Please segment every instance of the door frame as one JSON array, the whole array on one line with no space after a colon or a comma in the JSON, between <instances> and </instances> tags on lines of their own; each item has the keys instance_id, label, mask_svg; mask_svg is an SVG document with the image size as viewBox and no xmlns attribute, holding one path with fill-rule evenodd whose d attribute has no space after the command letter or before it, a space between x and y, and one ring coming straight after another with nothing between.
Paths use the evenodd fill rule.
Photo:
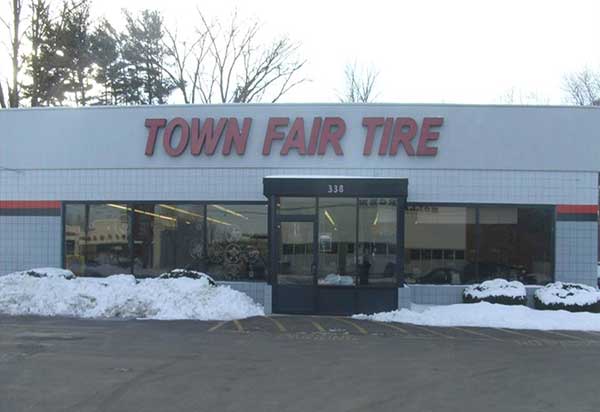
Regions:
<instances>
[{"instance_id":1,"label":"door frame","mask_svg":"<svg viewBox=\"0 0 600 412\"><path fill-rule=\"evenodd\" d=\"M279 285L278 278L280 270L280 255L281 227L282 223L312 223L312 263L308 270L312 277L312 281L310 285L295 285L294 288L303 288L310 289L310 292L313 296L311 310L295 312L301 314L312 314L317 313L318 309L317 275L318 265L318 217L315 215L289 215L277 216L276 214L273 227L275 229L270 237L274 243L273 254L271 260L271 283L273 292L272 299L273 312L278 312L280 295L279 288L285 288L286 286Z\"/></svg>"},{"instance_id":2,"label":"door frame","mask_svg":"<svg viewBox=\"0 0 600 412\"><path fill-rule=\"evenodd\" d=\"M277 277L279 270L279 250L280 222L288 221L313 222L313 263L317 265L317 273L319 262L318 244L319 228L319 198L326 197L369 198L395 198L397 202L396 213L397 228L394 273L396 281L395 287L361 287L357 285L346 287L318 286L318 275L313 270L313 283L310 287L313 291L314 300L310 314L320 313L319 294L320 289L327 290L345 290L353 296L354 305L352 310L358 310L361 299L372 299L367 297L379 288L394 294L385 298L396 303L393 309L397 309L398 296L397 287L404 287L404 218L407 197L408 179L404 178L350 177L290 177L281 176L263 178L263 193L268 198L269 210L269 249L270 255L269 264L270 282L273 288L273 312L279 312L279 287ZM277 215L277 200L281 197L306 197L315 199L315 213L311 215ZM342 192L331 190L340 187L344 187Z\"/></svg>"}]
</instances>

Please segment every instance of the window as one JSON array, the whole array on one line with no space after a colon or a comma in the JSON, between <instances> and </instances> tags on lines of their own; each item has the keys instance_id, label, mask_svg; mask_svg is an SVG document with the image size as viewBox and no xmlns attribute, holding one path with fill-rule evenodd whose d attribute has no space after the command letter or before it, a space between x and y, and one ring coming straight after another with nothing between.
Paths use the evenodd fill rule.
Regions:
<instances>
[{"instance_id":1,"label":"window","mask_svg":"<svg viewBox=\"0 0 600 412\"><path fill-rule=\"evenodd\" d=\"M206 271L212 276L220 280L265 280L267 275L268 253L267 205L263 204L207 204L207 254Z\"/></svg>"},{"instance_id":2,"label":"window","mask_svg":"<svg viewBox=\"0 0 600 412\"><path fill-rule=\"evenodd\" d=\"M546 284L552 280L552 249L553 213L552 208L534 207L481 207L479 219L480 227L479 280L482 281L498 277L513 280L518 280L526 284ZM471 272L475 272L474 268L465 268Z\"/></svg>"},{"instance_id":3,"label":"window","mask_svg":"<svg viewBox=\"0 0 600 412\"><path fill-rule=\"evenodd\" d=\"M355 248L357 233L357 198L319 198L319 209L318 252L319 256L318 279L318 284L329 284L331 277L337 275L343 276L346 285L354 284L356 273L356 261Z\"/></svg>"},{"instance_id":4,"label":"window","mask_svg":"<svg viewBox=\"0 0 600 412\"><path fill-rule=\"evenodd\" d=\"M175 268L186 268L203 271L204 241L204 206L191 204L164 204L137 204L132 205L133 219L133 253L134 275L143 277L159 275Z\"/></svg>"},{"instance_id":5,"label":"window","mask_svg":"<svg viewBox=\"0 0 600 412\"><path fill-rule=\"evenodd\" d=\"M316 198L312 197L282 197L278 199L277 207L279 215L315 215L316 211Z\"/></svg>"},{"instance_id":6,"label":"window","mask_svg":"<svg viewBox=\"0 0 600 412\"><path fill-rule=\"evenodd\" d=\"M405 212L405 278L409 283L432 284L449 283L458 284L471 283L475 278L463 276L463 272L466 266L476 261L475 224L476 213L475 208L438 206L421 206L408 206Z\"/></svg>"},{"instance_id":7,"label":"window","mask_svg":"<svg viewBox=\"0 0 600 412\"><path fill-rule=\"evenodd\" d=\"M358 277L360 285L396 284L395 272L397 231L397 220L396 199L386 198L358 199L358 220L359 224L358 233Z\"/></svg>"},{"instance_id":8,"label":"window","mask_svg":"<svg viewBox=\"0 0 600 412\"><path fill-rule=\"evenodd\" d=\"M65 262L65 267L78 275L82 274L85 270L86 229L86 205L66 205L65 210L64 244Z\"/></svg>"},{"instance_id":9,"label":"window","mask_svg":"<svg viewBox=\"0 0 600 412\"><path fill-rule=\"evenodd\" d=\"M106 204L76 205L67 205L65 221L68 228L65 234L67 267L77 269L73 271L79 275L102 276L108 276L113 274L130 273L131 267L128 232L128 211L126 205L110 203ZM85 240L76 242L72 250L69 246L69 234L75 226L85 233ZM70 225L66 222L80 222L77 226Z\"/></svg>"},{"instance_id":10,"label":"window","mask_svg":"<svg viewBox=\"0 0 600 412\"><path fill-rule=\"evenodd\" d=\"M554 223L552 207L539 207L483 206L476 208L437 206L408 206L405 215L405 266L406 278L409 283L430 284L470 284L496 278L521 281L526 284L544 284L552 281L553 263L553 227Z\"/></svg>"},{"instance_id":11,"label":"window","mask_svg":"<svg viewBox=\"0 0 600 412\"><path fill-rule=\"evenodd\" d=\"M186 268L205 272L220 280L266 280L268 261L267 204L195 204L147 203L125 204L116 203L96 204L78 204L70 203L65 205L64 247L65 253L65 266L78 275L105 276L122 273L132 273L138 277L153 277L177 268Z\"/></svg>"}]
</instances>

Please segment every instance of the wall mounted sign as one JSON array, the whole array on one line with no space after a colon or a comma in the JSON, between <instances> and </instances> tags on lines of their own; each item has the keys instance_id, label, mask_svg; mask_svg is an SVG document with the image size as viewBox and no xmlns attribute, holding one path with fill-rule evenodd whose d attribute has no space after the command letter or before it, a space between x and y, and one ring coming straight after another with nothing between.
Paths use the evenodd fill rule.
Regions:
<instances>
[{"instance_id":1,"label":"wall mounted sign","mask_svg":"<svg viewBox=\"0 0 600 412\"><path fill-rule=\"evenodd\" d=\"M240 119L234 117L212 118L192 118L190 122L180 116L169 120L162 118L145 119L145 126L148 131L145 149L145 156L153 156L158 142L162 142L163 149L168 156L175 157L183 155L186 151L193 156L205 155L212 156L220 149L223 155L228 156L234 151L239 156L244 156L250 135L253 119L248 117ZM343 139L347 131L346 121L340 117L315 117L311 119L282 117L270 117L268 121L262 145L262 156L269 156L274 153L284 156L294 152L303 156L325 155L330 149L338 156L344 156ZM409 156L436 156L438 149L434 144L440 137L439 128L444 124L444 117L424 117L420 122L410 117L363 117L362 122L364 134L363 156L370 156L375 152L380 156L396 156L400 150Z\"/></svg>"}]
</instances>

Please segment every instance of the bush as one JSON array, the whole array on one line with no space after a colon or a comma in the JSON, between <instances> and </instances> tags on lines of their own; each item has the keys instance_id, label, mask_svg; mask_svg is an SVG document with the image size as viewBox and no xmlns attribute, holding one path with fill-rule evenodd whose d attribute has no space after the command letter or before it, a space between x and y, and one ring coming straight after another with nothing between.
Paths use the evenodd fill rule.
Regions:
<instances>
[{"instance_id":1,"label":"bush","mask_svg":"<svg viewBox=\"0 0 600 412\"><path fill-rule=\"evenodd\" d=\"M181 278L202 279L206 279L211 286L216 286L216 282L212 278L206 274L201 272L185 269L175 269L168 272L164 273L159 276L160 279L174 279Z\"/></svg>"},{"instance_id":2,"label":"bush","mask_svg":"<svg viewBox=\"0 0 600 412\"><path fill-rule=\"evenodd\" d=\"M589 312L600 313L600 293L596 288L581 284L571 283L555 282L537 290L534 296L534 304L536 309L543 310L564 310L572 312Z\"/></svg>"},{"instance_id":3,"label":"bush","mask_svg":"<svg viewBox=\"0 0 600 412\"><path fill-rule=\"evenodd\" d=\"M16 272L24 275L39 278L63 278L69 280L74 279L75 275L71 271L63 269L55 268L38 268L36 269L32 269L21 272Z\"/></svg>"},{"instance_id":4,"label":"bush","mask_svg":"<svg viewBox=\"0 0 600 412\"><path fill-rule=\"evenodd\" d=\"M508 305L525 305L527 301L525 286L521 282L513 281L508 281L504 279L494 279L478 284L470 285L463 290L463 303L470 303L487 302Z\"/></svg>"}]
</instances>

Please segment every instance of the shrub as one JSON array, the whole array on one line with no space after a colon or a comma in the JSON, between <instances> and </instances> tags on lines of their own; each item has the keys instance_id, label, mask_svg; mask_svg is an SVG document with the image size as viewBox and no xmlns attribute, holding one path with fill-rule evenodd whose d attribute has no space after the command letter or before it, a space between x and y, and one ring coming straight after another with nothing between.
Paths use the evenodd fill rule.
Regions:
<instances>
[{"instance_id":1,"label":"shrub","mask_svg":"<svg viewBox=\"0 0 600 412\"><path fill-rule=\"evenodd\" d=\"M559 282L555 282L537 290L534 296L534 304L536 309L545 310L564 310L572 312L589 312L600 313L600 293L596 288L581 284Z\"/></svg>"},{"instance_id":2,"label":"shrub","mask_svg":"<svg viewBox=\"0 0 600 412\"><path fill-rule=\"evenodd\" d=\"M216 282L208 275L202 272L192 270L184 269L174 269L170 271L165 273L164 273L159 276L160 279L174 279L181 278L202 279L206 279L211 286L215 286Z\"/></svg>"},{"instance_id":3,"label":"shrub","mask_svg":"<svg viewBox=\"0 0 600 412\"><path fill-rule=\"evenodd\" d=\"M32 269L21 272L17 272L17 273L28 276L39 278L63 278L68 280L76 278L75 276L71 271L63 269L55 268L35 268L37 269Z\"/></svg>"},{"instance_id":4,"label":"shrub","mask_svg":"<svg viewBox=\"0 0 600 412\"><path fill-rule=\"evenodd\" d=\"M504 279L494 279L478 284L470 285L463 290L463 303L476 303L484 301L487 302L508 305L525 305L527 301L525 287L521 282L515 281L508 281Z\"/></svg>"}]
</instances>

